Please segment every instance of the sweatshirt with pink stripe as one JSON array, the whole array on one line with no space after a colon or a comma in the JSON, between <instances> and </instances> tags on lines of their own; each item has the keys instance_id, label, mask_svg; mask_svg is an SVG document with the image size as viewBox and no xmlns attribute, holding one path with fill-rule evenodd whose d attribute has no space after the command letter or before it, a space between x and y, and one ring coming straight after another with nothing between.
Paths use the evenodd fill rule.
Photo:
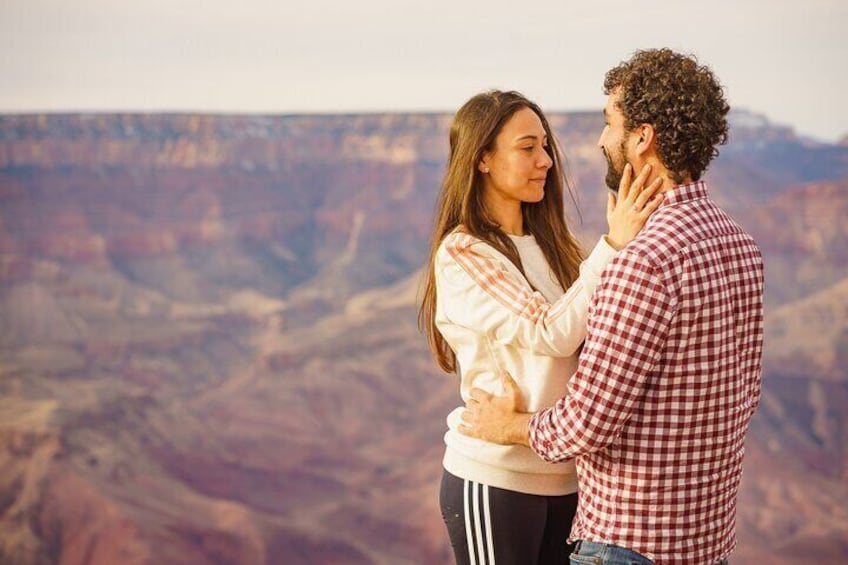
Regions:
<instances>
[{"instance_id":1,"label":"sweatshirt with pink stripe","mask_svg":"<svg viewBox=\"0 0 848 565\"><path fill-rule=\"evenodd\" d=\"M460 395L464 403L473 387L497 394L503 394L502 373L507 371L519 385L528 411L535 412L549 407L567 393L568 379L576 368L579 349L586 335L589 302L603 270L616 253L602 237L581 265L579 277L566 291L559 285L533 236L510 236L517 248L526 276L505 256L483 241L458 230L445 237L437 252L435 266L437 295L436 325L456 355L460 378ZM512 491L542 495L564 495L577 491L574 462L546 463L527 447L497 445L462 435L457 431L463 406L459 406L447 417L446 450L443 463L446 470L456 476Z\"/></svg>"}]
</instances>

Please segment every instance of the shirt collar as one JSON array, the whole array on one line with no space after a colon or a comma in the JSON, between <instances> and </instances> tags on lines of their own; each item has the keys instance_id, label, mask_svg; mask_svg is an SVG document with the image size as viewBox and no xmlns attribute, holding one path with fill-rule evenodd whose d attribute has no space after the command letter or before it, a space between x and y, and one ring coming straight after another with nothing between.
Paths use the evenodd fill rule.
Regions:
<instances>
[{"instance_id":1,"label":"shirt collar","mask_svg":"<svg viewBox=\"0 0 848 565\"><path fill-rule=\"evenodd\" d=\"M686 184L677 185L664 193L664 198L662 206L673 205L695 200L707 198L708 194L705 182L701 180Z\"/></svg>"}]
</instances>

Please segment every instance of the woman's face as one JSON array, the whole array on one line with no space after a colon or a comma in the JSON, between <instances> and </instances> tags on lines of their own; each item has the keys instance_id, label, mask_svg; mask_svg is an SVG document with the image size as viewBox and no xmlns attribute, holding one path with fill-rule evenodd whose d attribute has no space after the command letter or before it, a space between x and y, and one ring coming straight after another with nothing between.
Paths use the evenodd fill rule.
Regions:
<instances>
[{"instance_id":1,"label":"woman's face","mask_svg":"<svg viewBox=\"0 0 848 565\"><path fill-rule=\"evenodd\" d=\"M547 152L548 140L541 121L536 113L530 108L523 108L512 115L504 125L496 138L493 150L484 154L483 158L478 166L483 175L483 189L485 198L503 201L538 202L543 199L547 173L554 163Z\"/></svg>"}]
</instances>

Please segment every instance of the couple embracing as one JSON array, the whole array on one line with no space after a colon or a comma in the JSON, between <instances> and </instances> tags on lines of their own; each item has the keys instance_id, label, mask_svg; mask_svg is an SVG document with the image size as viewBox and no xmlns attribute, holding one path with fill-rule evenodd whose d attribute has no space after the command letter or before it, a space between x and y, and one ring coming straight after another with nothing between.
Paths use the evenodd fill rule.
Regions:
<instances>
[{"instance_id":1,"label":"couple embracing","mask_svg":"<svg viewBox=\"0 0 848 565\"><path fill-rule=\"evenodd\" d=\"M450 157L439 200L419 319L440 367L459 376L463 405L449 414L440 503L458 565L666 564L711 565L725 562L735 545L735 512L747 427L759 401L763 329L763 265L757 245L710 197L702 175L727 136L727 104L715 75L692 58L664 49L640 51L605 75L605 125L597 144L607 159L608 231L586 256L565 223L562 198L567 187L559 148L542 109L517 93L494 91L472 97L456 114L450 130Z\"/></svg>"}]
</instances>

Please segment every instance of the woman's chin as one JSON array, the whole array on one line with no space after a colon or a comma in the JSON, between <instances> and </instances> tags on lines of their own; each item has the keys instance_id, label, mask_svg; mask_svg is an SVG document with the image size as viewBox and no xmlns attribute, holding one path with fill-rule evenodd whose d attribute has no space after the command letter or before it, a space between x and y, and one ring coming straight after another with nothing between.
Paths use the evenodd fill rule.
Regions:
<instances>
[{"instance_id":1,"label":"woman's chin","mask_svg":"<svg viewBox=\"0 0 848 565\"><path fill-rule=\"evenodd\" d=\"M541 201L544 197L544 188L530 190L525 196L522 200L527 203L537 203Z\"/></svg>"}]
</instances>

